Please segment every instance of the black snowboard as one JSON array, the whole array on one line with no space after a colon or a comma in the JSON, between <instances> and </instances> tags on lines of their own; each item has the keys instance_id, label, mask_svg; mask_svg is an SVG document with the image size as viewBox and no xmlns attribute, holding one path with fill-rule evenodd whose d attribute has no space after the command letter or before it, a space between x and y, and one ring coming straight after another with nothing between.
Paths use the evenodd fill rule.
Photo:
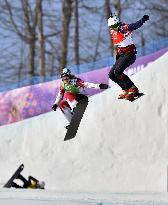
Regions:
<instances>
[{"instance_id":1,"label":"black snowboard","mask_svg":"<svg viewBox=\"0 0 168 205\"><path fill-rule=\"evenodd\" d=\"M16 179L20 174L24 168L24 166L22 163L19 167L8 181L3 187L6 188L10 188L14 179Z\"/></svg>"},{"instance_id":2,"label":"black snowboard","mask_svg":"<svg viewBox=\"0 0 168 205\"><path fill-rule=\"evenodd\" d=\"M71 121L65 137L64 140L64 141L69 140L75 137L80 123L84 113L88 104L88 99L84 99L84 100L79 101L76 107Z\"/></svg>"}]
</instances>

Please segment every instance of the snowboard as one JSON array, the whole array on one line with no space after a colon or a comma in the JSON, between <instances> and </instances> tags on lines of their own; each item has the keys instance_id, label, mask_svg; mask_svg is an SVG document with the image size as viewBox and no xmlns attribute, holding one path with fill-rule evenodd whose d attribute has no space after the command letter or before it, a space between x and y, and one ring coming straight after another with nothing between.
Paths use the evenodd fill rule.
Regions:
<instances>
[{"instance_id":1,"label":"snowboard","mask_svg":"<svg viewBox=\"0 0 168 205\"><path fill-rule=\"evenodd\" d=\"M21 164L11 177L3 187L6 188L10 188L14 179L16 179L20 174L24 168L24 166L25 165Z\"/></svg>"},{"instance_id":2,"label":"snowboard","mask_svg":"<svg viewBox=\"0 0 168 205\"><path fill-rule=\"evenodd\" d=\"M139 94L135 97L129 100L127 99L124 100L127 100L131 102L133 102L144 95L144 93L137 93Z\"/></svg>"},{"instance_id":3,"label":"snowboard","mask_svg":"<svg viewBox=\"0 0 168 205\"><path fill-rule=\"evenodd\" d=\"M65 136L64 141L69 140L75 137L80 123L84 113L88 104L88 99L84 99L84 100L79 101L76 107L72 118L69 126L67 130L67 132Z\"/></svg>"}]
</instances>

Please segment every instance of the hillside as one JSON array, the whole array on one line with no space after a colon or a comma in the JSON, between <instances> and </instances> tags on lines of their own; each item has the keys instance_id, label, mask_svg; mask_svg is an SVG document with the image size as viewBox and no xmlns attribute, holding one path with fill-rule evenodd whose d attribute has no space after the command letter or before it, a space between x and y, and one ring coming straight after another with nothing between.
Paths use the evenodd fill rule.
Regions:
<instances>
[{"instance_id":1,"label":"hillside","mask_svg":"<svg viewBox=\"0 0 168 205\"><path fill-rule=\"evenodd\" d=\"M120 87L116 86L105 91L90 98L88 107L82 120L77 136L73 140L64 142L65 128L66 122L60 111L47 113L33 118L9 125L0 127L0 157L1 161L0 166L1 183L5 182L20 163L25 163L25 169L22 173L26 176L31 175L45 181L48 189L52 189L68 191L125 191L166 191L167 181L168 143L168 95L167 88L168 82L167 78L168 74L167 64L168 58L168 52L158 60L148 66L148 68L138 73L132 78L141 91L145 93L143 97L132 103L124 100L118 100L117 97Z\"/></svg>"}]
</instances>

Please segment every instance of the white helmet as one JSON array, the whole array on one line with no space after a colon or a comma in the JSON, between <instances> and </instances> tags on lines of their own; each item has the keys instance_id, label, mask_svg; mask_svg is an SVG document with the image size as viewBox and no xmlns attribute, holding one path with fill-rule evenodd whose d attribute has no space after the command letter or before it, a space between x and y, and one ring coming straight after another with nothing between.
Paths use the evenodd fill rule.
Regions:
<instances>
[{"instance_id":1,"label":"white helmet","mask_svg":"<svg viewBox=\"0 0 168 205\"><path fill-rule=\"evenodd\" d=\"M115 15L114 17L110 16L110 18L108 20L108 27L115 25L120 23L120 22L119 18Z\"/></svg>"}]
</instances>

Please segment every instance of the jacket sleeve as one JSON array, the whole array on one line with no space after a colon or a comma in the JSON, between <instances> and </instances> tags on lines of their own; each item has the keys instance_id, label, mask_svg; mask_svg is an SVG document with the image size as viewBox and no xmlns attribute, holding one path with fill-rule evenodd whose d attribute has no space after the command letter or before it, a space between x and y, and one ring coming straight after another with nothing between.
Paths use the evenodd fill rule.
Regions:
<instances>
[{"instance_id":1,"label":"jacket sleeve","mask_svg":"<svg viewBox=\"0 0 168 205\"><path fill-rule=\"evenodd\" d=\"M84 84L85 88L89 88L100 89L99 84L92 83L86 82L82 83Z\"/></svg>"},{"instance_id":2,"label":"jacket sleeve","mask_svg":"<svg viewBox=\"0 0 168 205\"><path fill-rule=\"evenodd\" d=\"M58 93L55 101L55 102L53 103L58 105L59 103L62 99L64 95L64 91L65 93L63 86L61 85Z\"/></svg>"},{"instance_id":3,"label":"jacket sleeve","mask_svg":"<svg viewBox=\"0 0 168 205\"><path fill-rule=\"evenodd\" d=\"M128 26L128 31L132 31L137 29L141 27L143 24L143 23L142 19L134 23L126 25Z\"/></svg>"},{"instance_id":4,"label":"jacket sleeve","mask_svg":"<svg viewBox=\"0 0 168 205\"><path fill-rule=\"evenodd\" d=\"M100 89L99 84L92 83L86 82L79 78L77 78L77 83L78 87L83 88L91 88Z\"/></svg>"}]
</instances>

